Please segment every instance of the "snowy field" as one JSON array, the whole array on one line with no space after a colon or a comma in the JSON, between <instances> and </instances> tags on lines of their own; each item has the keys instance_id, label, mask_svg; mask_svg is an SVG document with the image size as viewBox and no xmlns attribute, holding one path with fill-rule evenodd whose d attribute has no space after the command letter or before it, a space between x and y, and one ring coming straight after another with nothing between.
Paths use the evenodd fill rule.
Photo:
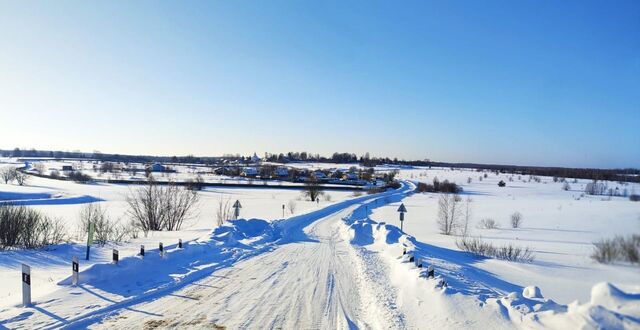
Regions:
<instances>
[{"instance_id":1,"label":"snowy field","mask_svg":"<svg viewBox=\"0 0 640 330\"><path fill-rule=\"evenodd\" d=\"M0 251L0 328L141 328L141 324L168 328L225 326L229 328L371 328L376 329L457 328L640 328L640 268L634 264L601 265L590 259L594 240L640 232L640 204L623 197L590 196L582 194L588 181L569 179L570 189L548 177L540 177L540 182L515 175L467 170L400 168L397 178L404 181L402 189L358 197L347 191L328 191L319 204L303 200L300 191L271 188L203 189L196 215L178 232L152 232L148 237L94 248L91 262L80 261L82 285L75 287L69 283L71 257L85 255L81 235L72 235L71 243L30 251ZM0 184L0 198L21 203L63 220L72 234L76 232L81 206L94 201L104 206L112 218L127 221L125 196L135 187L102 183L86 184L31 177L26 186ZM470 198L471 214L468 234L500 245L508 243L531 248L536 259L530 263L478 258L460 251L455 245L458 235L441 235L436 224L439 193L412 193L416 182L430 182L435 178L459 183L463 188L462 199ZM34 308L20 308L19 268L22 262L31 264ZM221 199L242 202L241 219L216 228L215 212ZM436 279L426 279L424 271L402 255L403 247L418 259L436 267ZM488 217L500 223L499 229L480 229L477 222ZM640 186L607 182L610 188L640 193ZM404 232L400 232L397 209L402 202L407 208ZM508 217L516 211L524 215L521 228L511 228ZM308 168L349 168L347 164L296 164ZM110 265L111 248L119 248L121 263ZM141 243L149 248L149 256L143 259L135 256ZM156 251L159 241L169 248L167 256L161 259ZM286 206L284 217L282 206L292 201L297 205L293 215ZM177 239L185 240L185 250L176 249ZM391 171L394 167L378 167L376 171ZM506 187L497 187L500 180L506 181ZM1 166L16 166L5 161Z\"/></svg>"}]
</instances>

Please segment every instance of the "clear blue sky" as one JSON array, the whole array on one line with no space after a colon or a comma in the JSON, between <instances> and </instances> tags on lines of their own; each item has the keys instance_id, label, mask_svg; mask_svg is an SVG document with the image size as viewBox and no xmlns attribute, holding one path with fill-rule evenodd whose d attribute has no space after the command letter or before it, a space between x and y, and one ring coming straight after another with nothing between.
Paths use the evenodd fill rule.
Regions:
<instances>
[{"instance_id":1,"label":"clear blue sky","mask_svg":"<svg viewBox=\"0 0 640 330\"><path fill-rule=\"evenodd\" d=\"M305 151L327 155L335 151L412 159L541 165L600 167L640 167L640 1L333 1L100 1L0 1L0 148L31 148L167 155Z\"/></svg>"}]
</instances>

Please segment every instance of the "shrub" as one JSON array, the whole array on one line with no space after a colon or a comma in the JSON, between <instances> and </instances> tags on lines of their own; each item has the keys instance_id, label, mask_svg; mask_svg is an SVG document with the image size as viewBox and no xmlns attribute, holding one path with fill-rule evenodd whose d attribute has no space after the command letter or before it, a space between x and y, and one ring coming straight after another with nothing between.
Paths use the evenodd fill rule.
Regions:
<instances>
[{"instance_id":1,"label":"shrub","mask_svg":"<svg viewBox=\"0 0 640 330\"><path fill-rule=\"evenodd\" d=\"M498 184L499 187L505 187L506 185L506 183L502 180L500 180Z\"/></svg>"},{"instance_id":2,"label":"shrub","mask_svg":"<svg viewBox=\"0 0 640 330\"><path fill-rule=\"evenodd\" d=\"M523 219L523 218L522 214L518 212L515 212L511 215L510 220L512 228L518 228L521 226Z\"/></svg>"},{"instance_id":3,"label":"shrub","mask_svg":"<svg viewBox=\"0 0 640 330\"><path fill-rule=\"evenodd\" d=\"M454 183L452 183L447 180L443 181L444 182L439 182L437 178L434 177L433 184L428 184L423 182L419 182L416 188L415 192L431 192L454 193L458 193L462 192L462 188Z\"/></svg>"},{"instance_id":4,"label":"shrub","mask_svg":"<svg viewBox=\"0 0 640 330\"><path fill-rule=\"evenodd\" d=\"M297 206L297 204L295 200L289 200L287 205L288 211L289 209L290 214L294 214Z\"/></svg>"},{"instance_id":5,"label":"shrub","mask_svg":"<svg viewBox=\"0 0 640 330\"><path fill-rule=\"evenodd\" d=\"M629 194L629 200L632 201L640 201L640 195L635 194L631 194L630 196Z\"/></svg>"},{"instance_id":6,"label":"shrub","mask_svg":"<svg viewBox=\"0 0 640 330\"><path fill-rule=\"evenodd\" d=\"M0 204L0 249L4 249L16 247L29 249L42 247L47 245L61 243L66 237L66 231L61 221L50 218L38 211L22 205Z\"/></svg>"},{"instance_id":7,"label":"shrub","mask_svg":"<svg viewBox=\"0 0 640 330\"><path fill-rule=\"evenodd\" d=\"M616 261L624 261L632 263L640 263L640 235L634 234L628 237L620 236L616 236L611 239L604 239L593 243L594 249L591 258L601 263L610 263Z\"/></svg>"},{"instance_id":8,"label":"shrub","mask_svg":"<svg viewBox=\"0 0 640 330\"><path fill-rule=\"evenodd\" d=\"M572 188L571 187L570 184L566 181L564 181L562 188L563 190L568 191Z\"/></svg>"},{"instance_id":9,"label":"shrub","mask_svg":"<svg viewBox=\"0 0 640 330\"><path fill-rule=\"evenodd\" d=\"M225 221L230 220L231 220L233 216L232 205L230 200L229 199L225 200L224 201L221 196L216 214L216 222L218 226L219 227L223 225Z\"/></svg>"},{"instance_id":10,"label":"shrub","mask_svg":"<svg viewBox=\"0 0 640 330\"><path fill-rule=\"evenodd\" d=\"M104 245L108 242L122 242L138 236L137 229L133 221L128 224L122 224L118 221L115 221L108 217L106 210L101 207L99 203L90 203L82 207L79 214L81 235L88 233L89 223L92 223L94 227L94 242L100 245Z\"/></svg>"},{"instance_id":11,"label":"shrub","mask_svg":"<svg viewBox=\"0 0 640 330\"><path fill-rule=\"evenodd\" d=\"M196 192L185 189L173 184L162 186L159 185L152 180L149 180L148 184L141 187L132 192L126 197L126 201L129 206L128 212L129 216L133 219L137 227L143 231L145 235L150 231L158 231L165 230L170 231L179 230L184 222L193 215L195 205L197 204L199 197Z\"/></svg>"},{"instance_id":12,"label":"shrub","mask_svg":"<svg viewBox=\"0 0 640 330\"><path fill-rule=\"evenodd\" d=\"M500 228L500 224L493 219L489 218L485 218L487 219L483 219L478 223L478 227L484 229L496 229Z\"/></svg>"},{"instance_id":13,"label":"shrub","mask_svg":"<svg viewBox=\"0 0 640 330\"><path fill-rule=\"evenodd\" d=\"M532 262L534 258L533 254L528 247L523 248L509 244L501 247L494 247L490 242L485 242L479 238L473 238L465 237L456 241L457 247L462 250L476 255L495 258L505 260L519 262Z\"/></svg>"},{"instance_id":14,"label":"shrub","mask_svg":"<svg viewBox=\"0 0 640 330\"><path fill-rule=\"evenodd\" d=\"M439 206L437 222L440 232L445 235L451 235L455 229L459 224L459 219L462 214L462 207L458 204L460 204L461 199L458 195L454 194L442 194L438 202L438 206Z\"/></svg>"},{"instance_id":15,"label":"shrub","mask_svg":"<svg viewBox=\"0 0 640 330\"><path fill-rule=\"evenodd\" d=\"M77 182L84 183L89 182L91 181L91 177L88 175L84 174L80 171L73 171L67 174L67 175L70 180Z\"/></svg>"}]
</instances>

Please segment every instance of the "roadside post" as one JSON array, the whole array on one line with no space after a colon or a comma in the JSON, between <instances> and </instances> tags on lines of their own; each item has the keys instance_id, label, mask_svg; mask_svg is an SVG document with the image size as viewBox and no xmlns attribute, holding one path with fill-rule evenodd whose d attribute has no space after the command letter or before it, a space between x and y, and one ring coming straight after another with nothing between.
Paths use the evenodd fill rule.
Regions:
<instances>
[{"instance_id":1,"label":"roadside post","mask_svg":"<svg viewBox=\"0 0 640 330\"><path fill-rule=\"evenodd\" d=\"M182 249L183 248L183 244L182 239L179 239L178 244L178 248Z\"/></svg>"},{"instance_id":2,"label":"roadside post","mask_svg":"<svg viewBox=\"0 0 640 330\"><path fill-rule=\"evenodd\" d=\"M27 306L31 305L31 271L30 266L26 265L27 264L22 264L22 295L23 307L27 307Z\"/></svg>"},{"instance_id":3,"label":"roadside post","mask_svg":"<svg viewBox=\"0 0 640 330\"><path fill-rule=\"evenodd\" d=\"M397 212L399 212L399 218L401 225L401 231L403 231L404 213L408 212L407 211L407 210L403 203L402 203L398 209Z\"/></svg>"},{"instance_id":4,"label":"roadside post","mask_svg":"<svg viewBox=\"0 0 640 330\"><path fill-rule=\"evenodd\" d=\"M282 216L284 219L285 215L285 204L282 204L282 214L283 214Z\"/></svg>"},{"instance_id":5,"label":"roadside post","mask_svg":"<svg viewBox=\"0 0 640 330\"><path fill-rule=\"evenodd\" d=\"M79 266L78 257L74 256L72 260L72 285L75 286L78 284L79 280Z\"/></svg>"},{"instance_id":6,"label":"roadside post","mask_svg":"<svg viewBox=\"0 0 640 330\"><path fill-rule=\"evenodd\" d=\"M117 249L113 249L112 256L112 260L114 264L117 264L119 260L119 251Z\"/></svg>"},{"instance_id":7,"label":"roadside post","mask_svg":"<svg viewBox=\"0 0 640 330\"><path fill-rule=\"evenodd\" d=\"M239 218L240 214L240 208L242 208L241 204L240 204L239 200L235 200L237 201L233 204L234 212L234 220L237 220Z\"/></svg>"},{"instance_id":8,"label":"roadside post","mask_svg":"<svg viewBox=\"0 0 640 330\"><path fill-rule=\"evenodd\" d=\"M164 255L164 249L163 244L161 241L159 244L159 253L162 258Z\"/></svg>"},{"instance_id":9,"label":"roadside post","mask_svg":"<svg viewBox=\"0 0 640 330\"><path fill-rule=\"evenodd\" d=\"M144 245L141 245L140 248L140 256L144 257L145 253L145 249Z\"/></svg>"},{"instance_id":10,"label":"roadside post","mask_svg":"<svg viewBox=\"0 0 640 330\"><path fill-rule=\"evenodd\" d=\"M86 252L86 260L89 260L90 256L90 246L92 245L95 228L94 224L91 222L89 222L88 230L88 234Z\"/></svg>"}]
</instances>

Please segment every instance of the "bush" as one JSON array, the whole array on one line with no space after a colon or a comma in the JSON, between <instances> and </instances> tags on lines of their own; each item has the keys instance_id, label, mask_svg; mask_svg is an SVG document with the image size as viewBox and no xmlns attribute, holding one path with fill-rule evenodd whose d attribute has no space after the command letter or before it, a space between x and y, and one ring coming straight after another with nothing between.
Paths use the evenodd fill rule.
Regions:
<instances>
[{"instance_id":1,"label":"bush","mask_svg":"<svg viewBox=\"0 0 640 330\"><path fill-rule=\"evenodd\" d=\"M156 183L152 180L149 180L148 184L137 189L129 194L126 198L127 203L129 206L128 213L138 228L142 230L146 235L149 231L160 231L165 230L170 231L179 230L184 222L193 215L195 205L197 204L199 197L195 191L191 191L172 184L161 186Z\"/></svg>"},{"instance_id":2,"label":"bush","mask_svg":"<svg viewBox=\"0 0 640 330\"><path fill-rule=\"evenodd\" d=\"M457 247L462 250L476 255L495 258L505 260L519 262L533 262L534 257L531 251L528 247L523 248L509 244L501 247L495 247L490 243L482 241L480 238L473 238L465 237L456 241Z\"/></svg>"},{"instance_id":3,"label":"bush","mask_svg":"<svg viewBox=\"0 0 640 330\"><path fill-rule=\"evenodd\" d=\"M89 182L91 181L91 177L88 175L84 174L80 171L73 171L67 174L67 175L70 180L77 182L84 183Z\"/></svg>"},{"instance_id":4,"label":"bush","mask_svg":"<svg viewBox=\"0 0 640 330\"><path fill-rule=\"evenodd\" d=\"M15 248L24 248L28 249L39 248L47 245L61 243L66 237L66 233L65 228L59 220L49 218L38 211L21 205L0 204L0 249Z\"/></svg>"},{"instance_id":5,"label":"bush","mask_svg":"<svg viewBox=\"0 0 640 330\"><path fill-rule=\"evenodd\" d=\"M478 223L478 227L482 229L496 229L500 228L500 224L493 219L489 218L485 218L487 219L483 219Z\"/></svg>"},{"instance_id":6,"label":"bush","mask_svg":"<svg viewBox=\"0 0 640 330\"><path fill-rule=\"evenodd\" d=\"M516 212L511 215L510 220L512 228L518 228L521 226L523 219L522 213Z\"/></svg>"},{"instance_id":7,"label":"bush","mask_svg":"<svg viewBox=\"0 0 640 330\"><path fill-rule=\"evenodd\" d=\"M447 180L443 181L444 182L439 182L437 178L434 177L433 184L428 184L423 182L419 182L415 190L417 192L431 192L454 193L458 193L462 192L462 188L454 183L452 183Z\"/></svg>"},{"instance_id":8,"label":"bush","mask_svg":"<svg viewBox=\"0 0 640 330\"><path fill-rule=\"evenodd\" d=\"M629 194L629 200L632 201L640 201L640 195L635 194L631 194L630 196Z\"/></svg>"},{"instance_id":9,"label":"bush","mask_svg":"<svg viewBox=\"0 0 640 330\"><path fill-rule=\"evenodd\" d=\"M640 235L634 234L628 237L617 236L612 239L604 239L593 243L594 249L591 258L601 263L610 263L616 261L624 261L632 263L640 263Z\"/></svg>"},{"instance_id":10,"label":"bush","mask_svg":"<svg viewBox=\"0 0 640 330\"><path fill-rule=\"evenodd\" d=\"M89 223L92 223L94 227L94 242L100 245L104 245L108 242L122 242L138 236L138 230L133 222L126 224L122 224L109 218L105 210L97 203L90 203L82 207L80 213L80 229L82 235L88 233Z\"/></svg>"},{"instance_id":11,"label":"bush","mask_svg":"<svg viewBox=\"0 0 640 330\"><path fill-rule=\"evenodd\" d=\"M506 183L502 180L500 180L498 184L499 187L505 187L506 185Z\"/></svg>"}]
</instances>

